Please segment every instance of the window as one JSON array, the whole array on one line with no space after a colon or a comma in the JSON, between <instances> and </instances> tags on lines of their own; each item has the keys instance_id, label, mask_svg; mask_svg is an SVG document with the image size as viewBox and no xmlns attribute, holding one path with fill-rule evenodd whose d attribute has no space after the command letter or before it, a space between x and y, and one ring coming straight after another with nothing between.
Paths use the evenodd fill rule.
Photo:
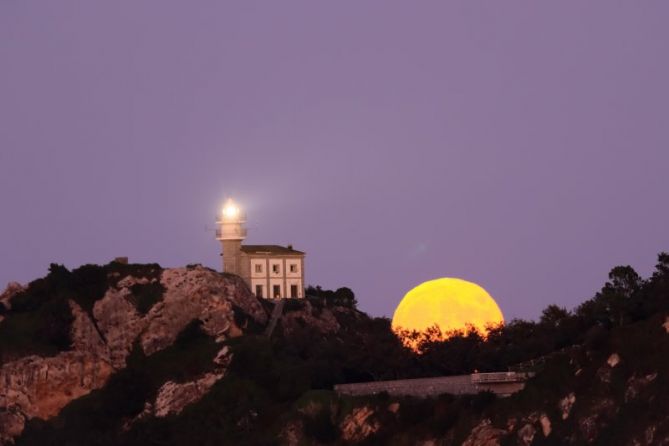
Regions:
<instances>
[{"instance_id":1,"label":"window","mask_svg":"<svg viewBox=\"0 0 669 446\"><path fill-rule=\"evenodd\" d=\"M298 296L298 289L297 285L291 285L290 289L291 291L291 297L293 298L297 298Z\"/></svg>"},{"instance_id":2,"label":"window","mask_svg":"<svg viewBox=\"0 0 669 446\"><path fill-rule=\"evenodd\" d=\"M258 297L262 298L263 296L263 286L261 285L256 285L255 289L255 293L256 297Z\"/></svg>"},{"instance_id":3,"label":"window","mask_svg":"<svg viewBox=\"0 0 669 446\"><path fill-rule=\"evenodd\" d=\"M297 273L298 269L298 268L297 264L291 264L290 267L290 272L293 273Z\"/></svg>"},{"instance_id":4,"label":"window","mask_svg":"<svg viewBox=\"0 0 669 446\"><path fill-rule=\"evenodd\" d=\"M278 264L274 264L273 263L272 268L273 273L278 274L279 274L280 270L280 265Z\"/></svg>"},{"instance_id":5,"label":"window","mask_svg":"<svg viewBox=\"0 0 669 446\"><path fill-rule=\"evenodd\" d=\"M262 273L262 265L260 264L256 264L255 267L255 273Z\"/></svg>"},{"instance_id":6,"label":"window","mask_svg":"<svg viewBox=\"0 0 669 446\"><path fill-rule=\"evenodd\" d=\"M281 294L280 285L273 285L273 297L276 298L280 298L281 296Z\"/></svg>"}]
</instances>

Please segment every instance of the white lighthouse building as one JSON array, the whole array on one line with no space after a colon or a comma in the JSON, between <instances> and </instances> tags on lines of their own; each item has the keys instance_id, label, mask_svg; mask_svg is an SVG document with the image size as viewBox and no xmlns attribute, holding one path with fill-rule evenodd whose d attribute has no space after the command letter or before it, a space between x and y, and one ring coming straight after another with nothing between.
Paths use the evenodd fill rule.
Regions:
<instances>
[{"instance_id":1,"label":"white lighthouse building","mask_svg":"<svg viewBox=\"0 0 669 446\"><path fill-rule=\"evenodd\" d=\"M245 227L246 215L232 199L228 199L217 219L216 239L221 241L221 249L223 272L235 274L243 278L252 291L257 297L272 298L304 298L304 252L294 250L292 246L268 245L242 245L242 241L246 238L247 232Z\"/></svg>"}]
</instances>

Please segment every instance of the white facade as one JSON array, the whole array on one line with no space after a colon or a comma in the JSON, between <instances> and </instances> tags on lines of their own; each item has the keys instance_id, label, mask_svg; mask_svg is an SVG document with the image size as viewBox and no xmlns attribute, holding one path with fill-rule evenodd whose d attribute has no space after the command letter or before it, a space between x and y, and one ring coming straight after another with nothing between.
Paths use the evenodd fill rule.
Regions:
<instances>
[{"instance_id":1,"label":"white facade","mask_svg":"<svg viewBox=\"0 0 669 446\"><path fill-rule=\"evenodd\" d=\"M272 249L264 252L252 246L241 246L243 262L247 261L249 266L248 282L251 290L257 297L272 298L304 298L304 279L303 275L304 259L304 254L297 251L288 252L293 249L278 246L264 247Z\"/></svg>"}]
</instances>

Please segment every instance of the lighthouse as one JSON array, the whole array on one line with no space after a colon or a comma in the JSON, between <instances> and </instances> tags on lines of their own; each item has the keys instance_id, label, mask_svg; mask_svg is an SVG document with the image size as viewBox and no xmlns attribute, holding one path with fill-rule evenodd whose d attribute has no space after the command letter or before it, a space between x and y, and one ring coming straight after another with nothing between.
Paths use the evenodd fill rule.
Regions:
<instances>
[{"instance_id":1,"label":"lighthouse","mask_svg":"<svg viewBox=\"0 0 669 446\"><path fill-rule=\"evenodd\" d=\"M246 220L245 215L233 200L230 197L225 203L220 214L217 219L217 224L216 237L221 243L221 250L223 266L223 271L242 276L241 248L241 242L245 239L247 232L244 225Z\"/></svg>"},{"instance_id":2,"label":"lighthouse","mask_svg":"<svg viewBox=\"0 0 669 446\"><path fill-rule=\"evenodd\" d=\"M241 245L247 234L245 226L246 216L242 209L231 199L227 199L217 219L216 239L221 242L222 268L223 272L237 275L241 277L250 289L257 297L274 299L279 298L304 298L304 263L305 253L294 249L292 245L283 246L279 245Z\"/></svg>"}]
</instances>

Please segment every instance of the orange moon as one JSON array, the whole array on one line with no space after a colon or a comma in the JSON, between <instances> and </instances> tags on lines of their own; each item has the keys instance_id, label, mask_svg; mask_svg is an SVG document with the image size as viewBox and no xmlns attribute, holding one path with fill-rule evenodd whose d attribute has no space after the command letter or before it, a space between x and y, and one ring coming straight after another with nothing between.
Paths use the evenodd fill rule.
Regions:
<instances>
[{"instance_id":1,"label":"orange moon","mask_svg":"<svg viewBox=\"0 0 669 446\"><path fill-rule=\"evenodd\" d=\"M465 331L471 328L475 329L483 335L487 334L489 327L499 325L504 323L503 315L495 301L485 289L475 283L455 278L441 278L425 282L410 290L404 297L396 308L392 321L392 328L397 334L404 330L422 332L431 327L438 326L442 333L447 336L449 332L458 331Z\"/></svg>"}]
</instances>

